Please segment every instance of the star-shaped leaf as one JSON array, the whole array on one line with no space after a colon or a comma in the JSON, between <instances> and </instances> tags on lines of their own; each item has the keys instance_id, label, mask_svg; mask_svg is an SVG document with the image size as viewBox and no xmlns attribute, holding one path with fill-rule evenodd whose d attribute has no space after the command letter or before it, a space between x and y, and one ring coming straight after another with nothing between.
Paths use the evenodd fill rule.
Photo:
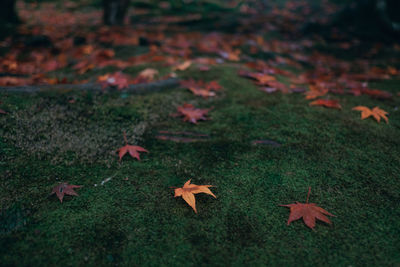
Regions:
<instances>
[{"instance_id":1,"label":"star-shaped leaf","mask_svg":"<svg viewBox=\"0 0 400 267\"><path fill-rule=\"evenodd\" d=\"M356 106L358 107L354 107L353 110L361 111L361 119L365 119L371 116L372 116L379 124L382 117L388 124L388 119L386 116L388 113L378 107L374 107L372 110L367 107L363 106Z\"/></svg>"},{"instance_id":2,"label":"star-shaped leaf","mask_svg":"<svg viewBox=\"0 0 400 267\"><path fill-rule=\"evenodd\" d=\"M184 105L177 108L178 114L179 112L178 116L184 116L183 121L187 121L193 123L193 124L197 124L197 121L200 120L207 120L206 116L210 110L211 109L198 109L193 106L194 105L188 104L184 104Z\"/></svg>"},{"instance_id":3,"label":"star-shaped leaf","mask_svg":"<svg viewBox=\"0 0 400 267\"><path fill-rule=\"evenodd\" d=\"M210 191L209 187L212 187L212 185L199 185L191 184L191 179L186 182L182 188L176 188L175 191L175 196L173 197L179 197L181 196L193 209L197 214L195 199L194 193L195 194L202 193L205 193L211 195L215 198L217 197Z\"/></svg>"},{"instance_id":4,"label":"star-shaped leaf","mask_svg":"<svg viewBox=\"0 0 400 267\"><path fill-rule=\"evenodd\" d=\"M295 204L279 205L285 207L290 207L290 213L289 218L287 222L288 225L293 221L303 218L304 223L310 228L313 229L316 223L316 219L320 220L331 225L331 221L324 215L334 216L334 215L323 209L319 207L314 203L308 203L308 199L310 194L311 188L309 190L306 203L302 203L296 202Z\"/></svg>"},{"instance_id":5,"label":"star-shaped leaf","mask_svg":"<svg viewBox=\"0 0 400 267\"><path fill-rule=\"evenodd\" d=\"M120 160L121 161L123 156L127 153L129 152L130 155L138 160L140 160L140 156L139 152L147 152L148 154L148 151L142 147L138 146L135 146L127 144L128 145L122 146L124 147L119 148L118 152Z\"/></svg>"},{"instance_id":6,"label":"star-shaped leaf","mask_svg":"<svg viewBox=\"0 0 400 267\"><path fill-rule=\"evenodd\" d=\"M67 183L61 183L53 188L51 195L56 194L60 201L62 203L64 195L69 195L78 196L78 195L74 190L74 188L79 188L83 186L74 185L70 185Z\"/></svg>"},{"instance_id":7,"label":"star-shaped leaf","mask_svg":"<svg viewBox=\"0 0 400 267\"><path fill-rule=\"evenodd\" d=\"M149 151L144 148L139 146L129 145L127 141L126 135L125 131L123 134L126 145L118 149L119 160L121 161L123 156L127 153L129 152L130 155L140 161L140 156L139 152L144 152L148 153Z\"/></svg>"}]
</instances>

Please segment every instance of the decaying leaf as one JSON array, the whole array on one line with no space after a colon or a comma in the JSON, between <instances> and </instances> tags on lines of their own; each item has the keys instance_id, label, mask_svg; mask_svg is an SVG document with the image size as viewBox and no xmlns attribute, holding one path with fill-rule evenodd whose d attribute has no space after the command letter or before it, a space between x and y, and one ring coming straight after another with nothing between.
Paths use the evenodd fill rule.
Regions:
<instances>
[{"instance_id":1,"label":"decaying leaf","mask_svg":"<svg viewBox=\"0 0 400 267\"><path fill-rule=\"evenodd\" d=\"M341 109L341 106L338 100L337 100L319 99L314 101L313 101L308 104L311 106L322 106L326 107L331 108Z\"/></svg>"},{"instance_id":2,"label":"decaying leaf","mask_svg":"<svg viewBox=\"0 0 400 267\"><path fill-rule=\"evenodd\" d=\"M74 190L74 188L79 188L83 186L74 185L70 185L67 183L62 183L54 187L51 193L51 195L56 194L56 195L62 204L63 200L63 198L65 194L67 195L78 196L78 195Z\"/></svg>"},{"instance_id":3,"label":"decaying leaf","mask_svg":"<svg viewBox=\"0 0 400 267\"><path fill-rule=\"evenodd\" d=\"M140 156L139 152L144 152L148 153L149 151L143 148L144 147L130 145L128 144L125 132L124 133L124 138L126 145L118 149L119 160L121 161L123 156L127 153L129 152L130 155L140 161Z\"/></svg>"},{"instance_id":4,"label":"decaying leaf","mask_svg":"<svg viewBox=\"0 0 400 267\"><path fill-rule=\"evenodd\" d=\"M183 121L187 121L193 123L193 124L197 124L197 121L202 120L207 120L206 115L207 117L208 113L211 109L199 109L195 108L192 104L184 104L184 105L177 108L178 114L176 115L180 116L184 116Z\"/></svg>"},{"instance_id":5,"label":"decaying leaf","mask_svg":"<svg viewBox=\"0 0 400 267\"><path fill-rule=\"evenodd\" d=\"M195 198L194 194L203 193L205 193L211 195L215 198L217 197L210 191L209 187L212 187L212 185L199 185L191 184L191 179L186 182L182 188L175 188L175 196L173 197L182 197L193 209L197 214L195 199Z\"/></svg>"},{"instance_id":6,"label":"decaying leaf","mask_svg":"<svg viewBox=\"0 0 400 267\"><path fill-rule=\"evenodd\" d=\"M306 203L302 203L296 202L295 204L279 205L285 207L290 207L290 214L287 223L288 226L293 221L303 218L304 223L310 228L313 229L316 223L316 219L320 220L331 225L331 221L324 215L334 216L334 215L323 209L319 207L314 203L308 203L309 197L311 190L310 186L308 193Z\"/></svg>"},{"instance_id":7,"label":"decaying leaf","mask_svg":"<svg viewBox=\"0 0 400 267\"><path fill-rule=\"evenodd\" d=\"M388 119L386 115L389 113L383 110L378 107L374 107L372 110L367 107L363 106L356 106L358 107L354 107L353 110L361 111L361 119L365 119L371 116L372 116L379 124L382 117L388 124Z\"/></svg>"}]
</instances>

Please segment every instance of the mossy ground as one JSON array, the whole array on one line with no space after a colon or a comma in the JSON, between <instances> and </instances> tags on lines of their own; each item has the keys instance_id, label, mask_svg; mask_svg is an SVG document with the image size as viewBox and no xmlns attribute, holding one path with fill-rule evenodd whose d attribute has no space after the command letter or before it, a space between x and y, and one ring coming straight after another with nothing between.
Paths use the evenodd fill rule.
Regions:
<instances>
[{"instance_id":1,"label":"mossy ground","mask_svg":"<svg viewBox=\"0 0 400 267\"><path fill-rule=\"evenodd\" d=\"M10 113L1 117L0 168L0 261L3 266L83 265L162 266L196 266L200 265L267 266L325 265L338 266L394 266L400 264L400 211L398 207L400 200L400 124L399 97L384 101L362 96L337 96L344 109L338 110L310 107L302 94L263 94L251 81L237 76L237 68L229 64L222 64L200 73L192 68L184 72L180 77L218 81L225 89L214 98L206 99L194 97L189 91L179 88L147 95L131 95L124 93L98 94L73 92L61 94L41 93L33 96L0 93L1 107ZM331 226L319 222L313 232L300 221L285 225L290 211L277 205L305 201L309 185L312 189L310 201L334 214ZM198 215L180 198L174 198L172 186L181 187L190 178L194 184L212 184L217 199L202 194L196 195ZM202 108L215 107L210 113L211 120L192 125L170 116L178 106L186 102ZM206 142L178 143L155 139L159 130L201 132L211 136ZM119 162L115 150L124 145L122 131L127 133L128 140L149 150L140 162L128 157ZM357 105L378 106L389 112L389 124L378 123L371 119L361 120L359 113L350 109ZM79 197L65 197L62 204L50 194L52 187L62 181L84 186L77 190ZM400 84L399 79L373 83L373 88L398 93ZM252 140L266 139L278 142L280 146L252 145ZM100 185L107 177L113 177L106 184Z\"/></svg>"}]
</instances>

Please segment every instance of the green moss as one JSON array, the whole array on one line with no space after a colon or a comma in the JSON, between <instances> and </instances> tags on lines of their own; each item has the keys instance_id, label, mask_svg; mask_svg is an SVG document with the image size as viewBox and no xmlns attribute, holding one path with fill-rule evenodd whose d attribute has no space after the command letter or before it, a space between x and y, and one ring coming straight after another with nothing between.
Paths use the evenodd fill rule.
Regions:
<instances>
[{"instance_id":1,"label":"green moss","mask_svg":"<svg viewBox=\"0 0 400 267\"><path fill-rule=\"evenodd\" d=\"M294 265L299 261L316 265L393 265L400 261L395 243L400 229L397 205L400 199L398 178L400 173L399 115L394 102L379 101L366 97L338 96L344 108L340 111L308 106L302 95L263 94L251 82L236 75L237 68L218 66L212 73L196 74L189 71L180 75L207 80L218 79L225 89L218 97L208 100L193 97L190 92L180 89L149 95L87 95L78 93L58 96L44 94L28 98L21 95L2 95L2 99L10 114L2 117L1 191L2 221L9 228L1 233L1 261L6 265L55 265L68 259L68 265L84 264L165 265ZM318 222L315 231L310 231L301 221L286 225L289 210L278 205L305 200L308 186L312 187L311 200L336 215L331 227ZM217 199L204 195L197 195L197 215L180 198L173 198L172 186L180 186L191 177L196 184L213 184ZM186 101L201 107L214 107L209 120L192 126L168 115ZM181 131L199 131L210 135L209 141L197 143L176 143L154 139L158 130ZM151 151L139 162L126 156L120 164L112 151L123 145L122 130L127 132L129 141L143 146ZM390 124L378 124L371 119L360 120L360 114L350 108L360 104L371 106L378 105L389 112ZM62 205L54 196L49 196L52 187L61 181L82 185L78 197L66 197ZM374 84L375 88L396 92L397 80ZM274 140L282 146L254 146L251 142L260 139ZM70 97L76 99L75 104L67 103ZM107 177L113 177L106 184L100 185Z\"/></svg>"},{"instance_id":2,"label":"green moss","mask_svg":"<svg viewBox=\"0 0 400 267\"><path fill-rule=\"evenodd\" d=\"M0 93L1 107L9 113L0 117L0 261L3 266L87 265L158 266L195 266L202 265L225 266L293 266L297 265L322 266L397 266L400 262L398 240L400 225L398 204L400 200L400 125L399 96L390 100L378 100L365 96L333 95L328 97L340 100L343 110L310 107L302 94L263 94L250 80L237 76L238 66L228 63L215 65L207 72L199 72L195 66L177 74L181 79L216 80L226 89L209 99L195 97L186 89L178 88L149 95L132 95L124 93L97 94L76 92L28 95ZM289 209L277 205L305 201L309 185L312 189L310 200L334 214L331 226L318 222L314 232L299 221L286 225ZM190 178L194 184L212 184L216 199L204 194L196 195L198 215L180 198L174 198L172 186L181 187ZM209 120L192 125L170 115L183 103L191 103L200 108L213 108ZM205 142L181 143L158 140L156 136L161 130L201 132L210 136ZM389 124L376 122L372 119L361 120L359 112L351 110L355 105L378 106L389 112ZM126 155L120 163L115 150L124 145L123 130L129 142L145 147L150 153L143 153L140 163ZM51 74L57 77L74 79L92 79L117 69L110 67L99 70L95 69L80 77L70 67ZM66 196L62 205L50 190L60 182L81 185L77 197ZM151 63L128 68L123 71L132 76L149 67L158 69L161 77L169 73L171 68L158 63ZM369 87L389 91L396 95L399 91L400 80L394 79L370 83ZM124 59L147 51L145 47L117 47L117 58ZM339 51L324 47L323 51L352 59L354 51ZM272 140L280 145L253 145L253 140ZM252 56L266 59L273 58L275 54L266 53ZM285 36L274 31L265 35L272 38ZM299 73L303 71L289 66L281 67ZM283 77L278 77L281 82L290 83Z\"/></svg>"}]
</instances>

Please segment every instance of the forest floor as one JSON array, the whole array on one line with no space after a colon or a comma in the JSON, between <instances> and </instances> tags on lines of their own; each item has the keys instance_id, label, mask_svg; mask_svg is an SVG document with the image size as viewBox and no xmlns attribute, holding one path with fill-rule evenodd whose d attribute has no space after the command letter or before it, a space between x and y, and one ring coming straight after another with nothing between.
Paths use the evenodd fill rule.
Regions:
<instances>
[{"instance_id":1,"label":"forest floor","mask_svg":"<svg viewBox=\"0 0 400 267\"><path fill-rule=\"evenodd\" d=\"M399 46L369 43L354 39L326 40L320 36L303 36L298 27L300 9L307 14L308 6L287 6L283 9L274 9L265 16L252 15L251 6L241 8L243 17L238 24L225 13L215 13L225 16L220 28L213 28L193 15L155 16L137 8L136 28L98 28L98 9L75 12L73 2L65 10L50 5L22 6L21 16L29 23L24 32L38 29L48 35L56 47L65 38L56 34L65 30L75 42L70 53L84 59L96 52L104 57L88 58L86 64L73 68L79 61L61 64L57 67L35 55L35 62L18 62L18 66L32 64L39 69L51 65L45 78L80 82L95 81L100 76L120 70L131 78L148 68L158 70L157 79L175 77L182 81L216 81L222 88L209 97L196 96L183 85L152 93L138 94L121 91L99 92L52 90L31 94L0 91L0 109L6 114L0 114L0 261L2 266L100 265L145 266L262 266L327 266L394 266L400 264L400 181L400 110ZM290 209L278 205L305 201L311 186L310 201L334 214L331 225L319 221L313 230L299 220L287 225ZM197 214L180 198L174 198L174 187L181 187L189 179L197 185L214 185L211 189L217 198L204 194L196 194ZM198 108L211 108L208 120L192 124L172 115L186 102ZM127 135L128 143L146 148L150 153L141 153L141 162L126 155L120 162L116 150L125 144L123 132ZM372 117L362 120L359 111L351 110L356 106L379 107L388 112L388 123L375 121ZM62 204L50 191L61 182L83 186L75 190L79 196L65 196ZM341 109L311 106L304 95L311 91L326 99L339 101ZM22 53L53 54L55 47L26 48ZM242 75L264 73L262 87ZM2 58L10 60L13 49L2 45ZM6 85L19 85L28 76L19 76ZM48 24L56 16L69 25ZM190 60L191 65L180 70L173 67ZM115 61L102 69L97 66L110 58ZM58 48L57 61L64 61L62 48ZM85 44L79 46L78 37L86 36ZM94 23L79 28L85 19ZM129 35L114 35L128 30ZM130 64L120 68L124 60ZM83 48L86 57L78 53ZM110 38L119 44L108 43Z\"/></svg>"}]
</instances>

